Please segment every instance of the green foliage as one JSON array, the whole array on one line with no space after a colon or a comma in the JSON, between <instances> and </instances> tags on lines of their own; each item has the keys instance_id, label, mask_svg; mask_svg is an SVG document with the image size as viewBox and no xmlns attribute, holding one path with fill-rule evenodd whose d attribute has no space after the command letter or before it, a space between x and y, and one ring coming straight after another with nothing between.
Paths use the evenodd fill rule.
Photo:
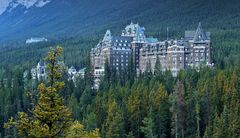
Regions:
<instances>
[{"instance_id":1,"label":"green foliage","mask_svg":"<svg viewBox=\"0 0 240 138\"><path fill-rule=\"evenodd\" d=\"M161 68L162 70L161 65L161 64L159 56L157 56L155 67L154 72L155 75L160 75L162 73Z\"/></svg>"},{"instance_id":2,"label":"green foliage","mask_svg":"<svg viewBox=\"0 0 240 138\"><path fill-rule=\"evenodd\" d=\"M106 133L106 138L119 138L124 137L124 120L122 112L120 108L117 104L116 101L114 101L107 104L109 105L107 113L106 121L104 126Z\"/></svg>"},{"instance_id":3,"label":"green foliage","mask_svg":"<svg viewBox=\"0 0 240 138\"><path fill-rule=\"evenodd\" d=\"M27 137L58 137L65 133L71 124L72 118L72 114L68 109L63 103L63 99L59 96L58 92L64 87L64 83L60 81L62 75L61 74L62 67L58 64L59 58L63 50L59 47L55 48L57 49L52 49L48 54L46 59L49 64L47 65L48 71L48 76L47 87L44 83L39 84L38 89L39 93L39 97L36 104L29 115L24 112L18 112L18 118L14 121L12 117L5 125L5 128L16 127L20 136Z\"/></svg>"},{"instance_id":4,"label":"green foliage","mask_svg":"<svg viewBox=\"0 0 240 138\"><path fill-rule=\"evenodd\" d=\"M124 82L120 79L116 81L111 81L111 83L107 80L103 80L102 84L109 87L104 87L97 92L91 89L85 79L78 79L75 86L70 84L73 82L64 81L66 84L63 90L58 90L58 97L63 96L65 100L61 100L57 103L66 103L73 114L73 118L82 122L81 127L73 127L71 122L67 128L74 128L74 132L79 130L82 135L82 131L87 134L93 133L100 133L104 137L142 137L155 136L163 138L184 135L184 137L236 137L240 135L240 130L239 126L240 122L239 99L240 95L239 75L240 69L237 67L225 69L211 68L203 68L198 72L191 69L181 72L177 78L173 78L170 71L164 72L159 75L155 76L148 74L143 75L136 80L128 80ZM37 102L33 99L26 96L26 94L35 95L38 91L34 91L30 93L24 92L32 87L31 80L25 80L22 78L21 69L12 70L8 70L4 75L4 81L0 88L0 103L1 109L0 119L5 121L19 111L25 111L30 108ZM24 122L31 122L35 114L43 116L47 116L51 112L39 114L40 108L35 107L36 113L30 114L21 112L19 115ZM2 135L12 137L17 136L17 129L6 130L1 129ZM46 85L41 84L40 90L45 94L52 91L45 91L50 84L49 80ZM15 121L11 120L11 125L19 125ZM42 104L49 99L41 98ZM46 131L47 129L36 127L37 129ZM45 104L48 108L49 101ZM99 132L96 131L96 128L100 128ZM112 80L113 75L108 79ZM58 86L62 83L57 83L56 86Z\"/></svg>"},{"instance_id":5,"label":"green foliage","mask_svg":"<svg viewBox=\"0 0 240 138\"><path fill-rule=\"evenodd\" d=\"M141 128L142 133L143 132L145 137L148 138L156 138L156 136L154 136L153 131L154 127L154 123L152 119L150 118L144 118L142 122L143 122L143 126Z\"/></svg>"},{"instance_id":6,"label":"green foliage","mask_svg":"<svg viewBox=\"0 0 240 138\"><path fill-rule=\"evenodd\" d=\"M99 130L97 129L90 131L85 130L83 125L76 121L71 125L71 126L66 134L66 138L100 138Z\"/></svg>"}]
</instances>

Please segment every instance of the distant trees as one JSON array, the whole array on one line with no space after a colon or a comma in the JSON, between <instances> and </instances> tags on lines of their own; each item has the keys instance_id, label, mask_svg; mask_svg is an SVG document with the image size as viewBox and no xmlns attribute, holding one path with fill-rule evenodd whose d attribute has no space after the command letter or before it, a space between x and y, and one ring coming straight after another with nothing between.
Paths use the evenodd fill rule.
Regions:
<instances>
[{"instance_id":1,"label":"distant trees","mask_svg":"<svg viewBox=\"0 0 240 138\"><path fill-rule=\"evenodd\" d=\"M185 95L184 84L182 82L178 81L175 86L174 89L174 91L171 97L171 101L172 105L171 109L173 116L172 115L173 125L172 123L174 130L173 128L172 134L176 137L184 137L185 135L185 112L186 114L185 107L185 98L184 93Z\"/></svg>"},{"instance_id":2,"label":"distant trees","mask_svg":"<svg viewBox=\"0 0 240 138\"><path fill-rule=\"evenodd\" d=\"M46 59L48 63L47 67L48 71L48 78L46 84L41 83L38 87L38 91L39 93L37 101L33 109L29 113L25 112L19 112L16 120L12 118L4 125L6 128L15 127L17 130L20 136L27 137L47 137L51 138L56 137L62 137L66 135L68 137L100 137L97 129L92 132L88 132L84 130L82 125L77 122L73 123L72 112L64 105L64 101L59 94L64 86L64 82L61 81L62 75L64 71L62 67L58 62L60 57L63 50L60 46L55 49L51 49ZM21 91L13 89L17 92ZM76 131L75 129L81 129Z\"/></svg>"},{"instance_id":3,"label":"distant trees","mask_svg":"<svg viewBox=\"0 0 240 138\"><path fill-rule=\"evenodd\" d=\"M105 133L106 138L119 138L124 137L125 132L124 127L124 120L122 111L120 107L116 101L108 101L111 103L107 104L110 106L108 108L106 120L104 125L104 129L106 133L106 135Z\"/></svg>"},{"instance_id":4,"label":"distant trees","mask_svg":"<svg viewBox=\"0 0 240 138\"><path fill-rule=\"evenodd\" d=\"M158 55L157 57L154 71L155 76L156 75L160 75L162 73L162 69L160 59Z\"/></svg>"}]
</instances>

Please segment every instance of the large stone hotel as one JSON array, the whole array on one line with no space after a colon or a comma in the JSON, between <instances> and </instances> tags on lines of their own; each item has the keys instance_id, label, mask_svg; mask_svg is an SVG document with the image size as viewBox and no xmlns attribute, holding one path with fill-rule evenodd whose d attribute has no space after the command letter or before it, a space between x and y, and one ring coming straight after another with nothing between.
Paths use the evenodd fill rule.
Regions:
<instances>
[{"instance_id":1,"label":"large stone hotel","mask_svg":"<svg viewBox=\"0 0 240 138\"><path fill-rule=\"evenodd\" d=\"M206 32L202 29L201 22L195 31L186 31L184 39L178 40L172 40L158 41L158 39L151 37L146 37L145 32L145 28L140 26L137 24L130 23L122 32L121 36L112 36L110 30L107 31L103 39L96 47L91 50L91 63L94 70L94 76L98 78L104 74L104 68L105 62L108 62L111 68L118 71L120 70L124 70L128 68L129 60L132 59L134 64L134 67L137 73L142 73L151 70L154 74L155 63L156 65L157 58L159 58L161 66L162 71L169 70L172 72L173 76L177 76L178 71L188 68L198 68L202 65L207 66L211 66L211 47L210 33Z\"/></svg>"}]
</instances>

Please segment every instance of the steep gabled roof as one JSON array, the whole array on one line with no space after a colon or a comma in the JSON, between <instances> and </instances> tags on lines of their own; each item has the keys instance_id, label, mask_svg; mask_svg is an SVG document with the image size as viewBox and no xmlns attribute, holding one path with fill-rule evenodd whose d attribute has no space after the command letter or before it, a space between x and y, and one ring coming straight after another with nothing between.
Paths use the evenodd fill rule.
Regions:
<instances>
[{"instance_id":1,"label":"steep gabled roof","mask_svg":"<svg viewBox=\"0 0 240 138\"><path fill-rule=\"evenodd\" d=\"M40 60L38 64L40 65L38 66L45 66L45 64L43 60Z\"/></svg>"},{"instance_id":2,"label":"steep gabled roof","mask_svg":"<svg viewBox=\"0 0 240 138\"><path fill-rule=\"evenodd\" d=\"M185 39L188 40L194 40L196 42L206 40L210 40L210 34L211 36L210 32L205 32L202 28L202 26L200 22L196 31L185 31Z\"/></svg>"},{"instance_id":3,"label":"steep gabled roof","mask_svg":"<svg viewBox=\"0 0 240 138\"><path fill-rule=\"evenodd\" d=\"M103 39L103 42L108 42L109 44L112 40L111 30L110 32L110 30L107 30Z\"/></svg>"},{"instance_id":4,"label":"steep gabled roof","mask_svg":"<svg viewBox=\"0 0 240 138\"><path fill-rule=\"evenodd\" d=\"M208 39L206 34L203 30L201 24L201 22L200 22L194 36L194 39L192 40L197 41L207 40Z\"/></svg>"}]
</instances>

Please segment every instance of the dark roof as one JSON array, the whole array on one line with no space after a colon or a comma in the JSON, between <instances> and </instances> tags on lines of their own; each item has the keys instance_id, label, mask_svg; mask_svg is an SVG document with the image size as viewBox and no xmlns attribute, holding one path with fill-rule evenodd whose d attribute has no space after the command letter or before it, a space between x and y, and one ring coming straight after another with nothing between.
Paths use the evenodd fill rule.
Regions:
<instances>
[{"instance_id":1,"label":"dark roof","mask_svg":"<svg viewBox=\"0 0 240 138\"><path fill-rule=\"evenodd\" d=\"M40 66L45 66L45 64L43 60L40 60L39 63Z\"/></svg>"},{"instance_id":2,"label":"dark roof","mask_svg":"<svg viewBox=\"0 0 240 138\"><path fill-rule=\"evenodd\" d=\"M196 31L185 31L185 38L188 39L193 39L195 37ZM209 32L204 32L206 36L207 39L210 39L211 33Z\"/></svg>"},{"instance_id":3,"label":"dark roof","mask_svg":"<svg viewBox=\"0 0 240 138\"><path fill-rule=\"evenodd\" d=\"M185 39L190 40L188 39L193 39L195 41L200 41L200 39L203 40L209 40L210 38L210 34L211 36L210 32L205 32L202 28L201 24L200 22L196 31L185 31Z\"/></svg>"},{"instance_id":4,"label":"dark roof","mask_svg":"<svg viewBox=\"0 0 240 138\"><path fill-rule=\"evenodd\" d=\"M193 38L194 36L196 31L185 31L185 38Z\"/></svg>"}]
</instances>

